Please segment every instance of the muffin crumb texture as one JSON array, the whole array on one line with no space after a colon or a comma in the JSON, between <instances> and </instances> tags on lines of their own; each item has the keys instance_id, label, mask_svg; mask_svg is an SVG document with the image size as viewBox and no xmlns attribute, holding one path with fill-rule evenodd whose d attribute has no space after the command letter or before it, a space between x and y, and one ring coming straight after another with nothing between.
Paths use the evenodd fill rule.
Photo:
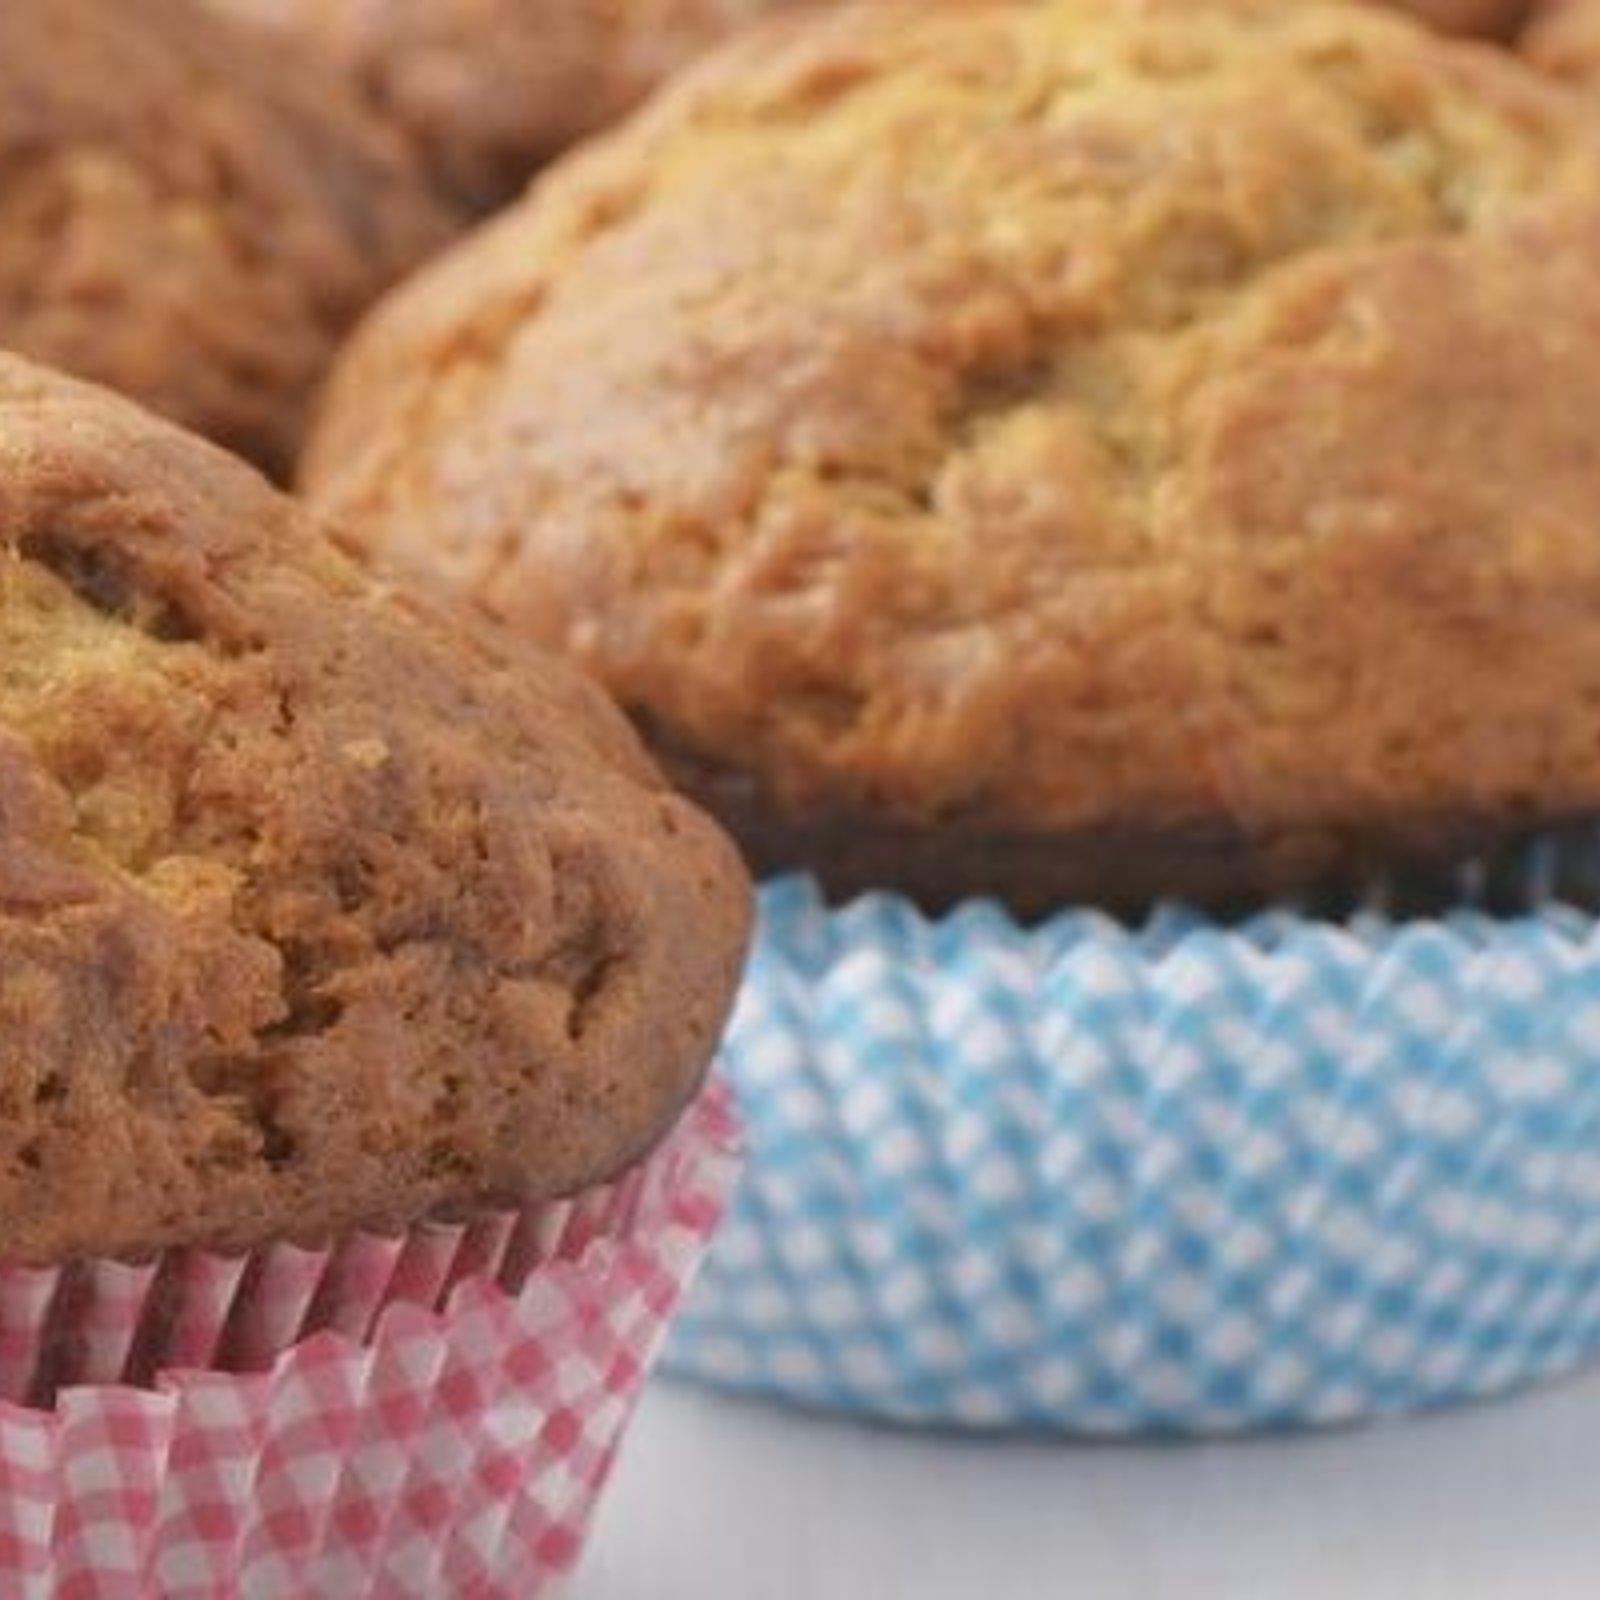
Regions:
<instances>
[{"instance_id":1,"label":"muffin crumb texture","mask_svg":"<svg viewBox=\"0 0 1600 1600\"><path fill-rule=\"evenodd\" d=\"M321 538L295 508L238 463L110 396L0 357L0 1090L0 1257L38 1263L196 1243L239 1248L275 1238L320 1240L359 1224L395 1228L434 1211L562 1196L610 1175L652 1144L695 1090L734 985L745 927L745 891L734 853L708 822L663 787L620 717L568 669L468 619L388 592Z\"/></svg>"},{"instance_id":2,"label":"muffin crumb texture","mask_svg":"<svg viewBox=\"0 0 1600 1600\"><path fill-rule=\"evenodd\" d=\"M1600 150L1589 110L1505 53L1455 44L1374 9L1256 0L1077 0L969 5L883 0L758 35L720 56L380 307L341 366L304 471L309 490L370 544L576 656L617 694L680 775L723 810L763 866L813 865L838 889L898 885L933 901L990 889L1025 907L1076 899L1251 895L1469 846L1506 830L1592 809L1600 793L1600 452Z\"/></svg>"}]
</instances>

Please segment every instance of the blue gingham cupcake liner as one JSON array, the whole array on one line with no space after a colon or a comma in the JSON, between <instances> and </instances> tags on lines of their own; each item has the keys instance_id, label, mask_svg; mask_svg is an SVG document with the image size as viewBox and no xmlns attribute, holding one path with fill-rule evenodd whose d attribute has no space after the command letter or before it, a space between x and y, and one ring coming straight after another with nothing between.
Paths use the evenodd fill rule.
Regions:
<instances>
[{"instance_id":1,"label":"blue gingham cupcake liner","mask_svg":"<svg viewBox=\"0 0 1600 1600\"><path fill-rule=\"evenodd\" d=\"M1519 868L1523 909L1496 915L1471 903L1428 917L1365 907L1336 920L1276 911L1232 927L1167 908L1136 929L1081 910L1023 929L993 903L969 903L939 921L886 893L830 910L808 879L766 885L758 943L724 1056L747 1119L751 1161L732 1215L668 1353L673 1371L734 1390L901 1422L1096 1435L1208 1433L1340 1423L1495 1394L1572 1368L1600 1352L1600 922L1550 897L1549 861L1536 851Z\"/></svg>"}]
</instances>

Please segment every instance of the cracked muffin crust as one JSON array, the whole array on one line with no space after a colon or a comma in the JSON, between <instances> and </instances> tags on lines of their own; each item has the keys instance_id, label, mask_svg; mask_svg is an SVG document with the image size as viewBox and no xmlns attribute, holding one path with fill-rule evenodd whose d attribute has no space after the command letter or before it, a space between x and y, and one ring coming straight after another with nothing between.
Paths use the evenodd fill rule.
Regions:
<instances>
[{"instance_id":1,"label":"cracked muffin crust","mask_svg":"<svg viewBox=\"0 0 1600 1600\"><path fill-rule=\"evenodd\" d=\"M330 74L275 59L254 37L186 0L7 0L0 8L0 344L117 388L274 470L287 471L295 453L307 401L347 326L384 285L446 237L445 215L397 138Z\"/></svg>"},{"instance_id":2,"label":"cracked muffin crust","mask_svg":"<svg viewBox=\"0 0 1600 1600\"><path fill-rule=\"evenodd\" d=\"M258 23L335 64L375 105L405 131L444 191L471 207L485 210L515 194L538 166L574 140L616 119L692 58L759 16L818 0L210 0L211 5Z\"/></svg>"},{"instance_id":3,"label":"cracked muffin crust","mask_svg":"<svg viewBox=\"0 0 1600 1600\"><path fill-rule=\"evenodd\" d=\"M746 884L732 848L702 815L666 790L621 717L571 669L477 620L387 590L320 536L300 511L236 461L118 399L10 357L0 357L0 1204L3 1259L41 1262L191 1243L240 1247L280 1237L323 1238L355 1225L398 1226L439 1209L560 1196L613 1174L662 1134L701 1079L734 988L746 927Z\"/></svg>"},{"instance_id":4,"label":"cracked muffin crust","mask_svg":"<svg viewBox=\"0 0 1600 1600\"><path fill-rule=\"evenodd\" d=\"M1600 159L1586 109L1507 55L1453 44L1378 11L1248 0L1001 0L957 5L885 0L737 46L395 295L359 333L336 375L304 472L311 494L371 547L569 652L612 689L678 776L730 821L761 867L812 866L836 891L895 885L932 902L997 891L1023 911L1080 898L1131 906L1163 894L1242 899L1461 849L1514 827L1591 810L1600 796L1600 452Z\"/></svg>"}]
</instances>

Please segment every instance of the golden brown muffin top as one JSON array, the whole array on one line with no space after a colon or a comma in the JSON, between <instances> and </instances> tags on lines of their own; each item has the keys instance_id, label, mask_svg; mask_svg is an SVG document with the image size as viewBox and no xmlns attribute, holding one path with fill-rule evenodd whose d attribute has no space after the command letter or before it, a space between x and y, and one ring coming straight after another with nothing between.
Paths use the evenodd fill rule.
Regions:
<instances>
[{"instance_id":1,"label":"golden brown muffin top","mask_svg":"<svg viewBox=\"0 0 1600 1600\"><path fill-rule=\"evenodd\" d=\"M103 393L0 356L0 1217L0 1259L32 1261L187 1244L323 1237L357 1224L400 1225L436 1209L564 1195L617 1170L661 1134L700 1080L733 989L745 931L745 885L731 848L700 814L665 790L621 718L567 667L470 618L390 592L337 552L287 500L231 458Z\"/></svg>"},{"instance_id":2,"label":"golden brown muffin top","mask_svg":"<svg viewBox=\"0 0 1600 1600\"><path fill-rule=\"evenodd\" d=\"M0 7L0 343L118 388L273 469L287 469L297 448L306 402L346 325L386 283L445 237L445 220L399 141L341 82L305 63L280 60L257 39L183 0L6 0Z\"/></svg>"},{"instance_id":3,"label":"golden brown muffin top","mask_svg":"<svg viewBox=\"0 0 1600 1600\"><path fill-rule=\"evenodd\" d=\"M365 326L336 377L305 480L368 543L583 661L666 747L748 778L786 816L842 811L920 828L1041 834L1214 822L1255 833L1438 815L1545 816L1600 799L1600 451L1600 167L1591 120L1511 56L1452 44L1377 11L1247 0L1063 0L953 4L883 0L736 46L395 296Z\"/></svg>"},{"instance_id":4,"label":"golden brown muffin top","mask_svg":"<svg viewBox=\"0 0 1600 1600\"><path fill-rule=\"evenodd\" d=\"M442 188L471 207L486 208L515 194L539 165L575 139L618 118L664 78L753 18L816 0L209 0L214 7L253 20L334 64L410 137Z\"/></svg>"}]
</instances>

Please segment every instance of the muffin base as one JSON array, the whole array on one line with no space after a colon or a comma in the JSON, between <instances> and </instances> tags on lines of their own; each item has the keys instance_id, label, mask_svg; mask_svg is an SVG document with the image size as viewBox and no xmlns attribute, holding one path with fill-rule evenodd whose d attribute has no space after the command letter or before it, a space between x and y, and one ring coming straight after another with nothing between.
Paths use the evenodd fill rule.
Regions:
<instances>
[{"instance_id":1,"label":"muffin base","mask_svg":"<svg viewBox=\"0 0 1600 1600\"><path fill-rule=\"evenodd\" d=\"M622 1179L570 1203L416 1229L398 1239L358 1236L327 1252L279 1246L239 1258L176 1252L149 1263L80 1262L59 1269L0 1267L0 1566L18 1597L160 1594L178 1600L233 1593L542 1595L573 1566L609 1464L671 1316L726 1202L737 1166L726 1096L713 1088L692 1108L663 1146Z\"/></svg>"},{"instance_id":2,"label":"muffin base","mask_svg":"<svg viewBox=\"0 0 1600 1600\"><path fill-rule=\"evenodd\" d=\"M804 879L765 885L756 954L722 1058L748 1125L751 1172L668 1354L675 1370L728 1389L912 1424L1075 1435L1205 1434L1331 1425L1495 1395L1600 1358L1600 919L1541 898L1546 853L1530 852L1526 915L1490 916L1466 897L1446 916L1406 919L1371 910L1337 921L1273 911L1234 927L1173 907L1130 929L1094 912L1068 912L1024 928L992 902L974 902L939 921L884 893L835 909Z\"/></svg>"}]
</instances>

